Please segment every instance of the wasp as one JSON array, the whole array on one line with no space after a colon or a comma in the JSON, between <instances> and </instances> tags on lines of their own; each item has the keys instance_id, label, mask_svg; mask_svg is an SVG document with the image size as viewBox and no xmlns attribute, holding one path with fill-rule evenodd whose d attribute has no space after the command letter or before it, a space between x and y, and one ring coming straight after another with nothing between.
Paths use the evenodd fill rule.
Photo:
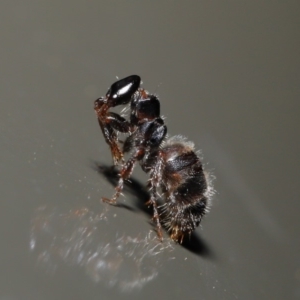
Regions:
<instances>
[{"instance_id":1,"label":"wasp","mask_svg":"<svg viewBox=\"0 0 300 300\"><path fill-rule=\"evenodd\" d=\"M153 219L156 224L158 239L163 240L162 227L166 228L175 242L181 243L186 235L190 235L200 223L202 218L208 210L213 190L208 176L204 170L201 160L195 149L194 144L181 136L167 137L167 128L160 114L160 102L157 96L140 87L142 79L137 75L131 75L112 84L105 96L98 98L94 103L94 107L105 141L109 145L114 165L120 165L119 180L112 198L102 198L103 201L115 206L123 188L125 180L129 179L136 164L139 163L141 167L149 176L148 186L151 199L145 204L153 206ZM110 111L110 109L121 105L128 107L130 112L129 119L125 118L119 114ZM125 134L126 138L121 142L118 138L119 133ZM129 158L125 160L126 153Z\"/></svg>"}]
</instances>

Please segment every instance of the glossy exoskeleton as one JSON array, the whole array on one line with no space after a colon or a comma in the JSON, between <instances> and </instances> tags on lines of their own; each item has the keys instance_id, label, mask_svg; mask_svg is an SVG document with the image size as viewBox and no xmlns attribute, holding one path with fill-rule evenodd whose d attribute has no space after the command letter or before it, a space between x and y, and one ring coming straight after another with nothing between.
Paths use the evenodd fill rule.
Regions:
<instances>
[{"instance_id":1,"label":"glossy exoskeleton","mask_svg":"<svg viewBox=\"0 0 300 300\"><path fill-rule=\"evenodd\" d=\"M158 97L149 93L140 87L140 76L132 75L116 82L112 85L105 96L96 100L94 108L98 117L99 123L106 141L110 147L113 159L115 165L122 162L119 181L112 199L102 198L102 200L110 204L115 204L123 189L124 181L130 177L136 162L139 162L143 170L149 174L149 184L150 200L145 204L153 206L154 213L153 218L156 223L158 236L162 241L162 224L170 233L171 238L175 241L181 243L185 235L189 234L199 225L203 215L207 212L210 197L214 192L204 171L200 158L195 152L193 142L187 142L181 135L166 139L167 128L160 114L160 103ZM130 116L128 120L118 114L108 111L114 106L130 104ZM121 151L118 136L119 132L127 134ZM124 154L130 152L129 158L125 163ZM162 199L162 205L158 205L159 199Z\"/></svg>"}]
</instances>

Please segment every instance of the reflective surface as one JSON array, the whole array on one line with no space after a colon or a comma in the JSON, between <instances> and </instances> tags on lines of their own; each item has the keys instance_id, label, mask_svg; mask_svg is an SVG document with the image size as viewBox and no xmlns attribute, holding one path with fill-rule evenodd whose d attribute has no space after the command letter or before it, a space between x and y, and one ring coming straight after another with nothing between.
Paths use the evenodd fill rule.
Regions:
<instances>
[{"instance_id":1,"label":"reflective surface","mask_svg":"<svg viewBox=\"0 0 300 300\"><path fill-rule=\"evenodd\" d=\"M121 232L117 230L112 239L112 230L115 224L108 221L114 218L113 214L106 212L96 215L87 208L82 208L78 210L71 210L66 213L60 212L55 208L53 209L43 206L37 209L32 220L32 225L30 237L30 247L36 257L39 266L52 275L58 270L61 264L83 268L92 281L110 288L116 288L123 292L130 292L134 290L139 290L158 276L163 259L167 260L174 259L170 256L162 257L174 249L169 242L163 244L157 241L156 233L151 232L142 238L140 233L134 237L129 236L126 232ZM110 231L106 230L110 226Z\"/></svg>"},{"instance_id":2,"label":"reflective surface","mask_svg":"<svg viewBox=\"0 0 300 300\"><path fill-rule=\"evenodd\" d=\"M15 1L2 3L0 13L1 101L0 124L1 200L0 299L134 299L160 297L167 299L300 299L300 294L299 157L299 4L295 2L281 3L254 1L248 3L202 2L187 5L183 2L149 3L126 2L112 5L108 2ZM147 176L137 167L119 207L108 207L100 202L100 196L112 196L115 178L106 172L111 162L110 152L104 141L93 110L93 101L106 93L113 81L131 74L140 74L146 89L160 96L161 107L170 135L185 134L202 152L206 168L216 177L216 192L211 210L189 242L182 246L170 242L166 233L164 244L157 243L151 221L151 212L145 206Z\"/></svg>"}]
</instances>

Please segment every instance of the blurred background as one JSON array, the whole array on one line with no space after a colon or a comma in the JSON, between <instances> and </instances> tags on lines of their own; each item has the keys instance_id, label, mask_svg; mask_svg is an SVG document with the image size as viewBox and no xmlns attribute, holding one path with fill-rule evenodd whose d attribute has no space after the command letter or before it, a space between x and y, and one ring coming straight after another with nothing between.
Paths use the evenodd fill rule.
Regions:
<instances>
[{"instance_id":1,"label":"blurred background","mask_svg":"<svg viewBox=\"0 0 300 300\"><path fill-rule=\"evenodd\" d=\"M299 140L299 1L118 1L29 1L2 1L0 13L1 110L0 125L1 199L0 300L31 299L194 299L300 299ZM165 232L165 242L158 244L151 222L151 213L143 205L147 195L145 188L147 177L138 166L121 202L129 207L108 207L99 200L103 196L111 197L115 180L107 171L112 162L110 152L100 131L93 109L93 101L105 93L115 80L133 74L141 75L146 90L159 95L169 135L183 134L202 151L205 168L215 176L214 186L217 191L210 211L188 244L180 245L172 243Z\"/></svg>"}]
</instances>

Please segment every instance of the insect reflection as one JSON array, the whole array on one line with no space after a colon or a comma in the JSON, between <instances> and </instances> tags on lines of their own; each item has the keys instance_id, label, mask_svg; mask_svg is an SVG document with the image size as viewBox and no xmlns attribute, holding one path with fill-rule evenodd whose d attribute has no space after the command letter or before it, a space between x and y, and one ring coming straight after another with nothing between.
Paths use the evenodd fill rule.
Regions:
<instances>
[{"instance_id":1,"label":"insect reflection","mask_svg":"<svg viewBox=\"0 0 300 300\"><path fill-rule=\"evenodd\" d=\"M146 284L156 278L162 263L166 261L165 254L173 250L172 246L168 243L163 245L157 241L156 235L150 232L146 237L135 236L133 237L127 235L117 230L114 241L107 233L107 219L113 218L110 212L106 211L100 214L95 214L87 208L82 208L64 213L52 208L42 206L36 210L31 222L30 243L30 249L37 257L38 265L51 272L55 272L60 267L62 263L82 267L92 280L96 282L101 282L110 287L116 287L123 291L129 291L142 288Z\"/></svg>"}]
</instances>

